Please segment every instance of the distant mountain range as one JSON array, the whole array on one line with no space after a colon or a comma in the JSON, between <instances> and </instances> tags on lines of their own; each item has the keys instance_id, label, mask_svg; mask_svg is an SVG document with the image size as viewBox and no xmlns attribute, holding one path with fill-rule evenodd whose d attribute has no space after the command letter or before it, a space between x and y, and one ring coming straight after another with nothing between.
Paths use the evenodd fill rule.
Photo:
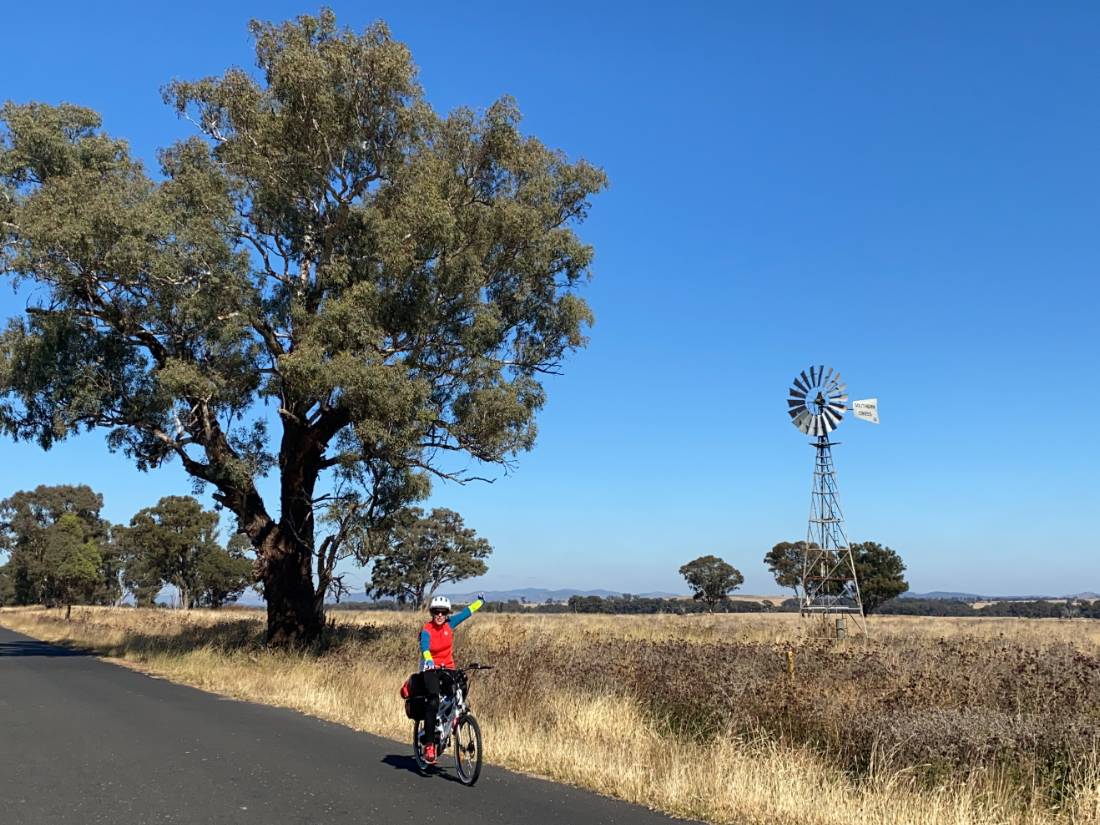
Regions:
<instances>
[{"instance_id":1,"label":"distant mountain range","mask_svg":"<svg viewBox=\"0 0 1100 825\"><path fill-rule=\"evenodd\" d=\"M603 589L582 590L567 588L558 589L536 588L519 588L508 590L488 590L482 591L487 601L525 601L533 604L544 603L550 600L559 601L566 601L572 596L595 596L604 598L622 595L622 591L614 591ZM445 592L441 594L458 603L468 603L477 597L478 591L470 592ZM683 595L664 592L633 593L633 595L649 598L675 598ZM371 601L365 593L356 593L346 597L341 601Z\"/></svg>"},{"instance_id":2,"label":"distant mountain range","mask_svg":"<svg viewBox=\"0 0 1100 825\"><path fill-rule=\"evenodd\" d=\"M624 591L614 591L603 589L584 590L570 589L521 588L510 590L488 590L483 592L486 600L493 601L525 600L530 603L544 603L550 600L559 601L566 601L572 596L594 596L602 598L622 596ZM462 602L473 600L479 594L475 592L455 593L443 593L454 601ZM666 592L648 592L632 594L647 598L674 598L680 595Z\"/></svg>"}]
</instances>

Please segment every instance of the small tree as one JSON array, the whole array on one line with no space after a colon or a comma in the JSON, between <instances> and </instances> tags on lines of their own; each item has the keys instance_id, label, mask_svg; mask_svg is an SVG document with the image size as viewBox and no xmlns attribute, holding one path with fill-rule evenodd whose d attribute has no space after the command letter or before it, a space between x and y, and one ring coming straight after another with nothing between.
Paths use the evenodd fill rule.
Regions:
<instances>
[{"instance_id":1,"label":"small tree","mask_svg":"<svg viewBox=\"0 0 1100 825\"><path fill-rule=\"evenodd\" d=\"M769 570L773 575L777 584L781 587L794 589L795 598L800 598L804 562L808 544L804 541L778 543L765 555L764 560Z\"/></svg>"},{"instance_id":2,"label":"small tree","mask_svg":"<svg viewBox=\"0 0 1100 825\"><path fill-rule=\"evenodd\" d=\"M101 553L95 542L87 539L85 535L85 525L76 515L67 513L45 530L42 538L44 559L52 573L53 582L52 595L58 603L66 605L66 619L71 618L71 605L89 601L93 592L100 581Z\"/></svg>"},{"instance_id":3,"label":"small tree","mask_svg":"<svg viewBox=\"0 0 1100 825\"><path fill-rule=\"evenodd\" d=\"M230 540L225 550L218 548L216 552L209 552L202 555L198 563L198 590L196 602L199 607L219 608L237 600L244 591L254 580L254 563L248 554L252 546L247 538L236 533Z\"/></svg>"},{"instance_id":4,"label":"small tree","mask_svg":"<svg viewBox=\"0 0 1100 825\"><path fill-rule=\"evenodd\" d=\"M723 599L743 583L743 576L736 568L714 555L704 555L682 566L678 571L686 580L693 591L693 598L703 601L711 611Z\"/></svg>"},{"instance_id":5,"label":"small tree","mask_svg":"<svg viewBox=\"0 0 1100 825\"><path fill-rule=\"evenodd\" d=\"M111 539L110 525L99 516L103 497L85 485L41 485L30 491L19 491L0 502L0 552L7 552L9 559L6 576L9 593L6 598L16 604L56 604L62 600L56 565L57 559L50 556L47 541L48 531L67 515L76 519L80 526L82 542L90 542L98 548L97 582L82 593L82 600L89 603L108 604L116 602L121 594L117 554Z\"/></svg>"},{"instance_id":6,"label":"small tree","mask_svg":"<svg viewBox=\"0 0 1100 825\"><path fill-rule=\"evenodd\" d=\"M875 542L852 543L851 548L863 607L865 615L871 613L883 604L907 591L909 586L904 577L905 566L900 556L892 549Z\"/></svg>"},{"instance_id":7,"label":"small tree","mask_svg":"<svg viewBox=\"0 0 1100 825\"><path fill-rule=\"evenodd\" d=\"M410 603L421 608L443 583L455 582L484 574L488 569L484 560L492 553L492 547L486 539L477 537L475 531L465 527L460 514L446 509L434 509L426 518L421 508L410 508L390 533L388 544L374 564L370 589L374 597L394 597L403 603Z\"/></svg>"},{"instance_id":8,"label":"small tree","mask_svg":"<svg viewBox=\"0 0 1100 825\"><path fill-rule=\"evenodd\" d=\"M218 606L239 595L252 579L252 563L244 556L238 541L231 555L217 541L218 514L204 510L199 502L191 497L169 496L161 499L154 507L144 509L134 516L129 527L121 531L120 541L127 555L127 579L139 604L149 604L163 586L172 585L178 590L180 608L189 609L197 605Z\"/></svg>"}]
</instances>

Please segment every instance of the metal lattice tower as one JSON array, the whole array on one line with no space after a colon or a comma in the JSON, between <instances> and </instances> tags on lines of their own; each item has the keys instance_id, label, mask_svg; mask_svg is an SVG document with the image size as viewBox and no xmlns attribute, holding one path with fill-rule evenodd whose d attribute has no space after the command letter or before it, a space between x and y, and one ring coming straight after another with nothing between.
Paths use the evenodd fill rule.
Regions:
<instances>
[{"instance_id":1,"label":"metal lattice tower","mask_svg":"<svg viewBox=\"0 0 1100 825\"><path fill-rule=\"evenodd\" d=\"M840 423L846 411L852 409L859 418L878 424L877 400L856 401L851 409L847 406L848 396L838 372L820 365L800 373L791 386L788 399L788 413L794 425L803 433L814 437L815 459L814 478L802 574L803 597L800 607L802 615L853 614L862 628L863 610L854 561L845 530L831 448L839 442L830 441L830 434Z\"/></svg>"},{"instance_id":2,"label":"metal lattice tower","mask_svg":"<svg viewBox=\"0 0 1100 825\"><path fill-rule=\"evenodd\" d=\"M815 468L803 569L803 599L801 607L802 614L855 614L858 620L862 619L863 611L854 561L845 530L843 514L840 506L837 477L831 449L837 442L831 442L828 435L820 435L812 444L815 448Z\"/></svg>"}]
</instances>

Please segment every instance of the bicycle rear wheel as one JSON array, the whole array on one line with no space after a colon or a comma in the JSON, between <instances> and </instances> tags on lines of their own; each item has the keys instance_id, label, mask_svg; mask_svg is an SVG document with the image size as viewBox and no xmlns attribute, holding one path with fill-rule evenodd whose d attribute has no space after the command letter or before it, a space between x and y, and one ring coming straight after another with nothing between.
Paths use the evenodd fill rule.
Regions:
<instances>
[{"instance_id":1,"label":"bicycle rear wheel","mask_svg":"<svg viewBox=\"0 0 1100 825\"><path fill-rule=\"evenodd\" d=\"M467 713L459 719L453 735L456 766L459 780L467 786L473 785L479 778L482 765L482 737L478 723L473 714Z\"/></svg>"},{"instance_id":2,"label":"bicycle rear wheel","mask_svg":"<svg viewBox=\"0 0 1100 825\"><path fill-rule=\"evenodd\" d=\"M421 720L415 720L413 724L412 741L413 741L414 757L417 767L421 773L428 773L431 766L424 758L423 746L421 742L421 732L425 723Z\"/></svg>"}]
</instances>

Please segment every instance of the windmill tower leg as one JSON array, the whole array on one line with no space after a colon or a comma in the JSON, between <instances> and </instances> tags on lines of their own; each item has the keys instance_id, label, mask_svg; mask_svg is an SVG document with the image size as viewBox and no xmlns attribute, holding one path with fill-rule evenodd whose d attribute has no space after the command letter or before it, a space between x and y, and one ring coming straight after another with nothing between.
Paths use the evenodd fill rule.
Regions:
<instances>
[{"instance_id":1,"label":"windmill tower leg","mask_svg":"<svg viewBox=\"0 0 1100 825\"><path fill-rule=\"evenodd\" d=\"M803 570L803 599L801 607L802 616L819 615L831 622L849 615L854 618L860 630L865 632L864 615L853 555L846 534L840 502L836 470L832 458L831 448L837 442L831 442L828 435L819 435L812 444L815 448L815 467Z\"/></svg>"}]
</instances>

